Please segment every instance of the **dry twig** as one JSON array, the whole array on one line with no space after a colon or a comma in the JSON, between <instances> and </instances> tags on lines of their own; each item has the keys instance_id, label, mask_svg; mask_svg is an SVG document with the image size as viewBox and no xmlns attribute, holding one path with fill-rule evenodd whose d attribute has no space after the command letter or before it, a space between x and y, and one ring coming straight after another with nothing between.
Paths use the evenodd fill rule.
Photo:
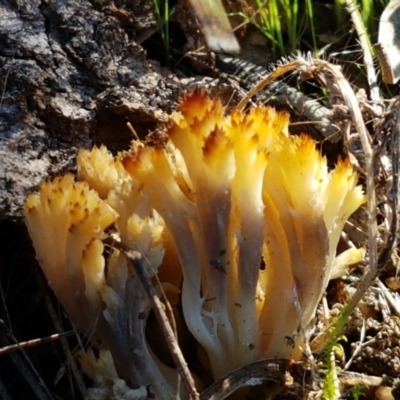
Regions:
<instances>
[{"instance_id":1,"label":"dry twig","mask_svg":"<svg viewBox=\"0 0 400 400\"><path fill-rule=\"evenodd\" d=\"M223 400L240 388L249 385L253 386L261 383L262 380L284 383L285 377L285 373L290 364L290 361L282 359L268 359L254 362L233 371L214 383L201 393L200 400Z\"/></svg>"},{"instance_id":2,"label":"dry twig","mask_svg":"<svg viewBox=\"0 0 400 400\"><path fill-rule=\"evenodd\" d=\"M73 330L65 332L54 334L43 338L39 338L17 343L4 346L0 348L0 356L19 349L24 348L31 347L57 340L64 336L64 337L73 335L75 332ZM4 324L4 321L0 320L0 324Z\"/></svg>"}]
</instances>

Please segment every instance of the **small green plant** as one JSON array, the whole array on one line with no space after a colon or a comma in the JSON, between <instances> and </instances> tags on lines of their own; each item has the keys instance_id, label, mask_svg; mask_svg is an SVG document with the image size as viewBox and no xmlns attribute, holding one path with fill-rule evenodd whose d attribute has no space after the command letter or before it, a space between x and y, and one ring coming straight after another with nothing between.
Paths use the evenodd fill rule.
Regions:
<instances>
[{"instance_id":1,"label":"small green plant","mask_svg":"<svg viewBox=\"0 0 400 400\"><path fill-rule=\"evenodd\" d=\"M326 370L326 372L323 386L322 399L325 400L337 400L335 384L337 377L337 372L334 368L330 367Z\"/></svg>"},{"instance_id":2,"label":"small green plant","mask_svg":"<svg viewBox=\"0 0 400 400\"><path fill-rule=\"evenodd\" d=\"M323 360L325 368L325 378L323 382L322 397L325 400L336 400L337 386L336 388L337 376L337 372L335 360L335 355L339 355L343 354L343 346L338 342L347 340L343 334L344 328L350 316L350 308L345 304L339 316L332 321L332 325L329 330L330 338L323 351Z\"/></svg>"},{"instance_id":3,"label":"small green plant","mask_svg":"<svg viewBox=\"0 0 400 400\"><path fill-rule=\"evenodd\" d=\"M233 15L239 15L247 21L259 29L268 40L270 40L273 52L275 56L282 56L296 52L299 48L299 43L306 25L311 36L310 46L316 54L318 51L317 35L322 32L317 32L315 20L314 4L312 0L305 0L303 13L298 0L255 0L256 8L256 13L252 16L241 13L236 13ZM355 4L359 9L364 24L369 35L374 34L377 30L377 25L379 18L377 14L388 2L388 0L355 0ZM348 14L345 0L335 0L334 4L337 26L343 26L347 20Z\"/></svg>"},{"instance_id":4,"label":"small green plant","mask_svg":"<svg viewBox=\"0 0 400 400\"><path fill-rule=\"evenodd\" d=\"M248 22L255 26L267 38L271 41L273 53L276 56L294 52L296 50L299 36L298 24L299 20L299 2L296 0L271 0L267 2L264 0L255 0L256 8L256 12L252 17L243 13L235 13L231 15L239 15ZM281 12L284 12L285 22L284 24L287 28L288 42L286 47L284 39L281 18ZM306 1L311 3L309 0Z\"/></svg>"},{"instance_id":5,"label":"small green plant","mask_svg":"<svg viewBox=\"0 0 400 400\"><path fill-rule=\"evenodd\" d=\"M261 2L260 0L256 0L257 7L257 11L254 16L250 16L242 12L235 13L231 13L230 16L239 16L249 23L255 26L265 37L271 41L273 53L276 54L279 48L281 52L284 48L281 25L277 9L271 1L269 9L266 8L265 2Z\"/></svg>"},{"instance_id":6,"label":"small green plant","mask_svg":"<svg viewBox=\"0 0 400 400\"><path fill-rule=\"evenodd\" d=\"M361 400L361 397L365 397L365 395L362 391L362 389L360 385L358 384L356 384L353 389L352 392L352 394L353 400Z\"/></svg>"},{"instance_id":7,"label":"small green plant","mask_svg":"<svg viewBox=\"0 0 400 400\"><path fill-rule=\"evenodd\" d=\"M314 23L314 19L313 4L312 0L306 0L306 8L307 20L309 24L312 38L312 42L314 53L316 53L318 49L317 44L315 27Z\"/></svg>"},{"instance_id":8,"label":"small green plant","mask_svg":"<svg viewBox=\"0 0 400 400\"><path fill-rule=\"evenodd\" d=\"M169 18L170 14L169 9L169 0L163 0L162 8L160 7L159 0L153 0L153 5L154 13L160 32L165 52L166 62L169 66L170 58L170 44L169 23Z\"/></svg>"},{"instance_id":9,"label":"small green plant","mask_svg":"<svg viewBox=\"0 0 400 400\"><path fill-rule=\"evenodd\" d=\"M314 20L314 12L312 0L305 0L305 15L301 11L300 2L297 0L269 0L268 2L264 0L255 0L256 8L256 13L252 16L241 13L234 14L242 16L247 21L259 29L262 34L271 41L272 46L272 50L275 56L283 56L298 51L298 44L305 26L308 26L311 34L312 46L313 52L317 52L317 38ZM284 32L286 35L287 40L285 40Z\"/></svg>"}]
</instances>

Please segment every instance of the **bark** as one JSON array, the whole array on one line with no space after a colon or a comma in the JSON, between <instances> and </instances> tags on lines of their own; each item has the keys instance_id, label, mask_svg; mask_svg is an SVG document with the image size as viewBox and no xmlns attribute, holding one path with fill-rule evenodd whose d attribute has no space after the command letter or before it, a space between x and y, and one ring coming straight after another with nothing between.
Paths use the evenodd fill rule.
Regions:
<instances>
[{"instance_id":1,"label":"bark","mask_svg":"<svg viewBox=\"0 0 400 400\"><path fill-rule=\"evenodd\" d=\"M132 138L125 123L130 122L139 136L143 136L156 127L175 106L181 88L178 80L169 72L163 71L156 62L149 61L143 48L135 42L136 38L156 26L151 10L152 2L148 0L91 0L46 1L30 0L0 0L0 219L20 219L25 198L29 192L36 189L42 181L75 168L75 156L78 148L89 148L94 144L104 143L112 152L126 148Z\"/></svg>"}]
</instances>

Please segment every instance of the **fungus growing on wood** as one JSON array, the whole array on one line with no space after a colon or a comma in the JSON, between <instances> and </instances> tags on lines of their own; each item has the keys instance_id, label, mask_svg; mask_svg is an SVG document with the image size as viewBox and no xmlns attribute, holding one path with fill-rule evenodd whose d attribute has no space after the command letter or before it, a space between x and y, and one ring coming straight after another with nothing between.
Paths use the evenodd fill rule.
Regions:
<instances>
[{"instance_id":1,"label":"fungus growing on wood","mask_svg":"<svg viewBox=\"0 0 400 400\"><path fill-rule=\"evenodd\" d=\"M313 141L307 135L293 136L288 134L288 115L263 106L255 106L246 114L235 110L227 115L221 103L199 90L182 98L178 111L172 114L166 128L169 141L165 146L149 146L134 142L130 150L114 158L103 148L80 152L78 159L79 183L68 176L43 185L39 195L29 195L25 210L28 227L41 265L53 289L71 318L85 334L91 326L101 345L93 343L97 347L109 351L119 377L133 388L150 387L153 393L162 393L161 398L173 398L177 380L176 371L161 363L147 343L145 329L151 306L125 255L114 249L105 261L101 233L113 222L122 240L142 252L151 278L158 274L161 284L153 282L173 297L176 314L181 314L187 329L208 357L207 367L215 380L234 369L265 357L300 358L304 330L314 317L316 308L329 281L347 263L359 261L363 251L352 251L335 262L337 244L346 219L366 200L350 162L339 160L333 171L328 171L326 159L318 152ZM56 255L43 238L57 242ZM77 305L77 296L84 299L85 308ZM96 325L84 315L92 315L96 315ZM50 207L58 202L64 206Z\"/></svg>"}]
</instances>

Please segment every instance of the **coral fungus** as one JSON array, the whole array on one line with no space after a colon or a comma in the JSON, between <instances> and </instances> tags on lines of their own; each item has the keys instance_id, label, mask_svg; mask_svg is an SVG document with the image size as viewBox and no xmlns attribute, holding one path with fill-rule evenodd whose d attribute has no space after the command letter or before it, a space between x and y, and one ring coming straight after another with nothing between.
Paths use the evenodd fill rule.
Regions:
<instances>
[{"instance_id":1,"label":"coral fungus","mask_svg":"<svg viewBox=\"0 0 400 400\"><path fill-rule=\"evenodd\" d=\"M187 329L208 359L204 364L215 380L238 367L259 359L273 357L300 358L304 330L314 317L316 308L331 277L337 274L335 261L337 244L346 219L366 200L349 161L339 160L335 168L329 172L325 159L308 136L291 136L288 132L288 115L263 106L256 106L246 114L236 111L226 115L223 105L200 90L182 98L178 111L172 114L166 128L169 141L163 146L148 146L134 141L130 150L113 158L104 147L81 151L78 157L78 182L69 175L43 184L38 195L30 194L25 207L26 221L42 268L55 293L78 328L91 339L109 365L115 365L114 378L108 378L109 387L123 379L132 390L137 390L137 398L146 398L145 387L159 399L176 399L177 371L160 360L148 343L146 328L151 305L130 263L121 250L113 250L105 257L101 234L112 224L124 242L129 243L142 253L148 270L158 289L167 293L177 317L183 319L177 332ZM352 251L352 261L362 255ZM96 370L94 356L87 356ZM347 261L342 254L341 265Z\"/></svg>"}]
</instances>

